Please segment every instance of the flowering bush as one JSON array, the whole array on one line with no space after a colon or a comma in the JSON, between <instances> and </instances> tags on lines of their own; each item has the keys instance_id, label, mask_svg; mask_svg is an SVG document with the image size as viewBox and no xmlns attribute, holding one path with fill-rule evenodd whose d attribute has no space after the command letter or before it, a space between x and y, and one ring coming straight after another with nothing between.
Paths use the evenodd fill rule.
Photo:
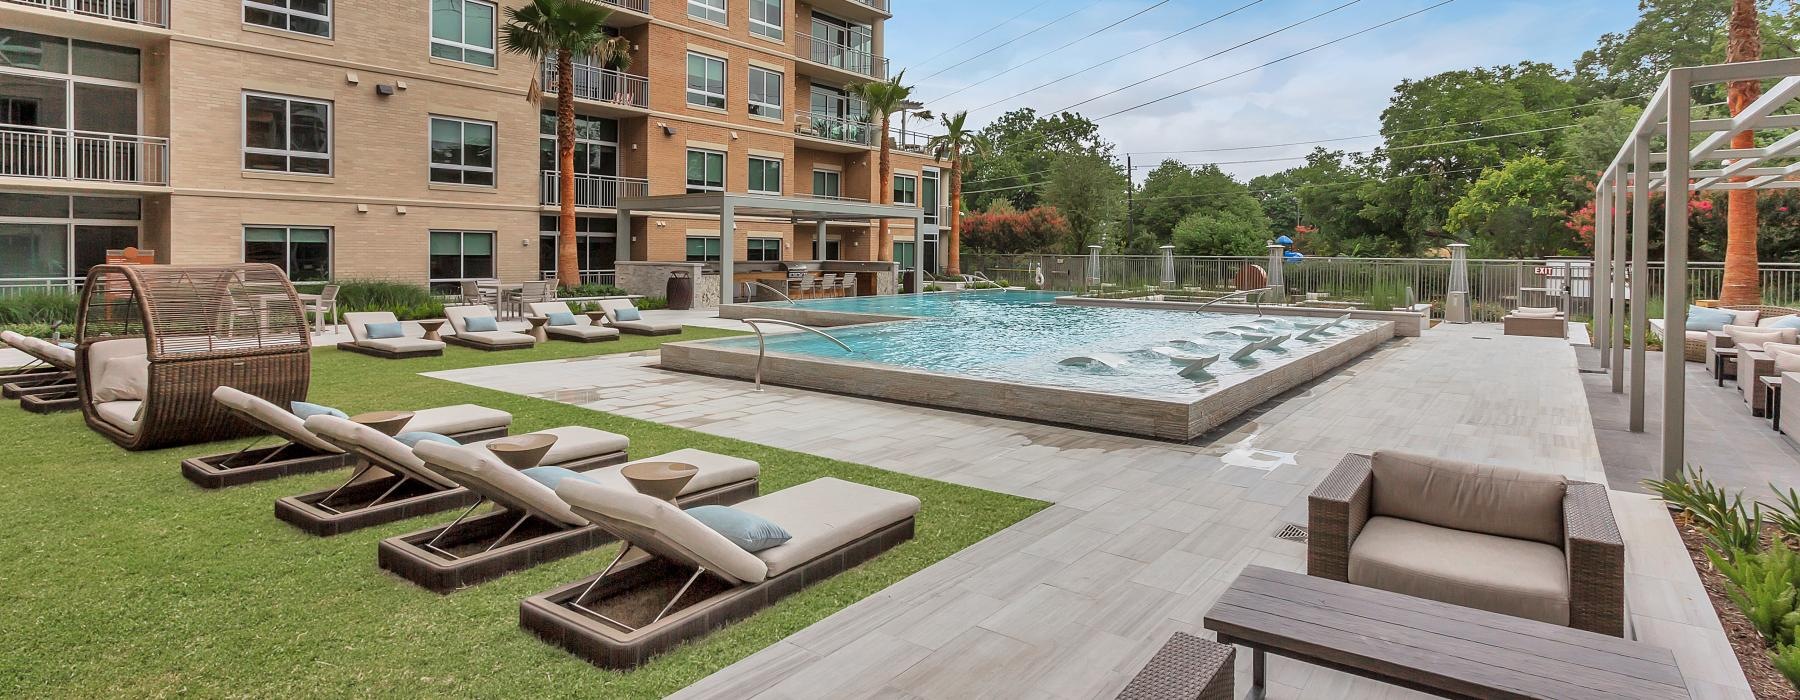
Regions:
<instances>
[{"instance_id":1,"label":"flowering bush","mask_svg":"<svg viewBox=\"0 0 1800 700\"><path fill-rule=\"evenodd\" d=\"M962 220L962 244L971 250L999 253L1018 253L1041 252L1054 248L1070 234L1070 227L1066 218L1054 207L1037 207L1022 212L1003 210L966 214Z\"/></svg>"}]
</instances>

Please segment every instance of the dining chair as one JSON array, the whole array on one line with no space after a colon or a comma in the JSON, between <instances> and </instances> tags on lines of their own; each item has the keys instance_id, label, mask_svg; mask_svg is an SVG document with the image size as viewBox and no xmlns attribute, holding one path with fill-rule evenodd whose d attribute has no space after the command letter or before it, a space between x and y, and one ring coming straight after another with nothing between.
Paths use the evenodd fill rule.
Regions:
<instances>
[{"instance_id":1,"label":"dining chair","mask_svg":"<svg viewBox=\"0 0 1800 700\"><path fill-rule=\"evenodd\" d=\"M829 296L839 289L839 279L837 273L826 273L821 275L820 284L820 294L823 296Z\"/></svg>"},{"instance_id":2,"label":"dining chair","mask_svg":"<svg viewBox=\"0 0 1800 700\"><path fill-rule=\"evenodd\" d=\"M857 296L857 273L845 273L841 282L845 296Z\"/></svg>"},{"instance_id":3,"label":"dining chair","mask_svg":"<svg viewBox=\"0 0 1800 700\"><path fill-rule=\"evenodd\" d=\"M324 332L325 326L325 319L329 316L333 328L337 327L339 319L337 297L341 286L334 284L328 284L323 287L316 300L305 302L303 306L303 314L312 317L315 333Z\"/></svg>"}]
</instances>

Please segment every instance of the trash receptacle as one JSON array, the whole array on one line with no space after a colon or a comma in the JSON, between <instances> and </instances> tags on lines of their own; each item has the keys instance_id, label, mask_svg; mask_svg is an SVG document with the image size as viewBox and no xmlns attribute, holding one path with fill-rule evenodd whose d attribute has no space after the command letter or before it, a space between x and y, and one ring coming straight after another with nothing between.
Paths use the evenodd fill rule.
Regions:
<instances>
[{"instance_id":1,"label":"trash receptacle","mask_svg":"<svg viewBox=\"0 0 1800 700\"><path fill-rule=\"evenodd\" d=\"M666 294L667 308L674 310L688 310L692 308L694 291L692 278L687 271L672 271L667 283Z\"/></svg>"}]
</instances>

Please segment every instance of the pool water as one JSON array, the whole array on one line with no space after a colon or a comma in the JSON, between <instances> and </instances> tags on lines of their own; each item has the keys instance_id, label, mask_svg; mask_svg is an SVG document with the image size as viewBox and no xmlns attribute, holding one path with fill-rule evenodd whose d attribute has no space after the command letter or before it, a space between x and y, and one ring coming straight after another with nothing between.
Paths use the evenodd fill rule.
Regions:
<instances>
[{"instance_id":1,"label":"pool water","mask_svg":"<svg viewBox=\"0 0 1800 700\"><path fill-rule=\"evenodd\" d=\"M1008 290L844 298L799 302L803 308L922 317L914 320L825 329L854 349L850 354L824 338L802 332L768 336L769 352L884 364L948 374L1161 399L1192 401L1222 386L1307 355L1377 326L1378 322L1348 320L1309 339L1293 338L1275 348L1257 351L1235 362L1229 356L1254 340L1301 333L1332 319L1060 305L1051 301L1062 293ZM1220 356L1202 370L1181 374L1191 357ZM713 341L731 347L756 347L754 336Z\"/></svg>"}]
</instances>

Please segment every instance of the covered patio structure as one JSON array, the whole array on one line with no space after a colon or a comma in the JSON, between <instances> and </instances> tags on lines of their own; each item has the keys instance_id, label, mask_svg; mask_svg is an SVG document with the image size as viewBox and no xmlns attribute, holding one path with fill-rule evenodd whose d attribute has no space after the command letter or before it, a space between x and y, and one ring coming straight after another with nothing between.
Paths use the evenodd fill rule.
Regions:
<instances>
[{"instance_id":1,"label":"covered patio structure","mask_svg":"<svg viewBox=\"0 0 1800 700\"><path fill-rule=\"evenodd\" d=\"M814 223L817 227L814 243L814 260L826 260L826 229L831 222L863 222L887 219L909 220L913 222L916 239L922 243L925 238L925 210L918 207L883 205L851 200L719 192L696 193L619 198L617 207L618 233L616 239L618 260L631 260L631 218L633 214L694 214L718 216L721 241L720 260L720 298L723 304L734 300L735 220L737 216L784 218L795 224ZM916 259L911 271L913 293L923 290L923 267Z\"/></svg>"}]
</instances>

